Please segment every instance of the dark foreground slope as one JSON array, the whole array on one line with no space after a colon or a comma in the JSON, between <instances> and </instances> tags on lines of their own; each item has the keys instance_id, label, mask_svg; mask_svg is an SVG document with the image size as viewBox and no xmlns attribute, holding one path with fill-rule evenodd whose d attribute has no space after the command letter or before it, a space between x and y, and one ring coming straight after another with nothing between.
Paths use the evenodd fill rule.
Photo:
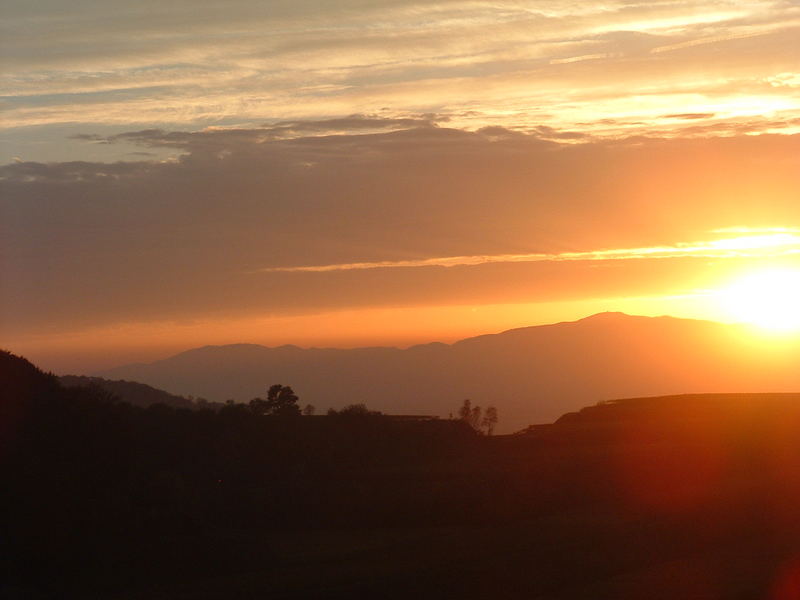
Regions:
<instances>
[{"instance_id":1,"label":"dark foreground slope","mask_svg":"<svg viewBox=\"0 0 800 600\"><path fill-rule=\"evenodd\" d=\"M65 390L21 358L1 354L0 369L4 421L3 472L7 484L2 526L7 557L4 592L18 597L173 598L540 598L557 599L792 598L800 573L800 396L769 394L665 397L603 403L515 436L478 437L459 422L402 420L383 417L260 417L235 406L215 412L152 407L145 409L95 399L78 390Z\"/></svg>"},{"instance_id":2,"label":"dark foreground slope","mask_svg":"<svg viewBox=\"0 0 800 600\"><path fill-rule=\"evenodd\" d=\"M110 380L98 377L68 375L58 376L59 383L65 387L89 387L105 392L128 404L145 408L155 404L162 404L176 408L196 409L201 408L220 408L201 399L196 400L172 394L145 384L131 381L117 380Z\"/></svg>"},{"instance_id":3,"label":"dark foreground slope","mask_svg":"<svg viewBox=\"0 0 800 600\"><path fill-rule=\"evenodd\" d=\"M198 348L152 364L132 365L108 371L103 377L138 381L178 394L198 396L218 401L233 399L246 402L274 381L292 385L304 400L323 410L359 401L381 411L449 415L468 397L481 406L494 405L500 410L500 431L514 432L534 423L551 422L562 414L604 399L691 392L742 391L750 392L800 390L800 366L797 346L777 351L764 348L742 327L686 319L637 317L616 313L605 313L574 322L524 328L462 340L453 344L429 344L408 348L304 349L293 346L271 348L250 344Z\"/></svg>"}]
</instances>

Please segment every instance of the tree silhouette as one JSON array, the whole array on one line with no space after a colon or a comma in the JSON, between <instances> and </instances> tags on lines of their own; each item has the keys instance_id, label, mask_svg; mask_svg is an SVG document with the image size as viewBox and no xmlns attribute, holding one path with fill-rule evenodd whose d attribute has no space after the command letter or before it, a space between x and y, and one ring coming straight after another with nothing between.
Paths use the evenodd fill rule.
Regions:
<instances>
[{"instance_id":1,"label":"tree silhouette","mask_svg":"<svg viewBox=\"0 0 800 600\"><path fill-rule=\"evenodd\" d=\"M470 399L465 399L459 411L459 418L475 430L480 432L481 418L481 414L482 412L480 406L472 406Z\"/></svg>"},{"instance_id":2,"label":"tree silhouette","mask_svg":"<svg viewBox=\"0 0 800 600\"><path fill-rule=\"evenodd\" d=\"M498 414L497 409L493 406L488 406L485 411L483 417L481 421L481 428L485 430L487 435L491 436L498 421Z\"/></svg>"},{"instance_id":3,"label":"tree silhouette","mask_svg":"<svg viewBox=\"0 0 800 600\"><path fill-rule=\"evenodd\" d=\"M267 399L256 398L250 401L249 406L250 410L257 415L268 416L299 416L301 413L298 403L299 399L290 386L284 386L280 384L273 384L268 390Z\"/></svg>"}]
</instances>

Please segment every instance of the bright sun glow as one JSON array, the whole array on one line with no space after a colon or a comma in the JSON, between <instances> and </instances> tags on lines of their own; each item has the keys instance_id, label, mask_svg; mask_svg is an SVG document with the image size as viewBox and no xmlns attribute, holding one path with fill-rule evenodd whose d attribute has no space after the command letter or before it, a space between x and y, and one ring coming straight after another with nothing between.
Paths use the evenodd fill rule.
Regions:
<instances>
[{"instance_id":1,"label":"bright sun glow","mask_svg":"<svg viewBox=\"0 0 800 600\"><path fill-rule=\"evenodd\" d=\"M729 287L721 291L721 300L725 308L733 318L776 332L791 332L800 330L800 270L782 269L776 269L752 274L737 281Z\"/></svg>"}]
</instances>

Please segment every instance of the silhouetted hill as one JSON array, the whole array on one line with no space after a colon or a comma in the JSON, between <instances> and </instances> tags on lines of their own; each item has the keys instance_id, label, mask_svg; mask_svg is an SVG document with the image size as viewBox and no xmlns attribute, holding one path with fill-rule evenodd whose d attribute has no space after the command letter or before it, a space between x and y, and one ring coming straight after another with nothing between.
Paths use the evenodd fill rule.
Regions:
<instances>
[{"instance_id":1,"label":"silhouetted hill","mask_svg":"<svg viewBox=\"0 0 800 600\"><path fill-rule=\"evenodd\" d=\"M630 439L631 432L635 432L641 442L645 437L650 443L679 441L688 432L693 432L697 441L703 439L718 442L723 436L727 441L750 445L776 442L776 436L800 428L800 393L730 393L726 394L687 394L670 396L633 398L604 401L561 416L552 424L534 425L517 433L516 437L574 444L588 442L616 443Z\"/></svg>"},{"instance_id":2,"label":"silhouetted hill","mask_svg":"<svg viewBox=\"0 0 800 600\"><path fill-rule=\"evenodd\" d=\"M732 421L747 424L750 428L765 419L776 421L789 417L796 418L800 410L800 393L724 393L720 394L686 394L669 396L632 398L604 401L561 416L553 425L560 427L575 425L598 426L607 423L622 425L636 425L647 421L662 423L667 427L673 424L702 421L710 425L723 425Z\"/></svg>"},{"instance_id":3,"label":"silhouetted hill","mask_svg":"<svg viewBox=\"0 0 800 600\"><path fill-rule=\"evenodd\" d=\"M4 350L0 350L0 391L3 395L4 404L14 399L31 397L41 393L49 392L58 387L58 381L54 375L44 373L25 358Z\"/></svg>"},{"instance_id":4,"label":"silhouetted hill","mask_svg":"<svg viewBox=\"0 0 800 600\"><path fill-rule=\"evenodd\" d=\"M20 357L0 352L2 510L0 514L1 595L16 598L216 599L241 598L415 598L595 600L701 598L752 600L795 598L800 570L800 394L714 394L616 400L593 405L517 435L482 437L461 421L384 417L362 409L319 417L266 414L258 406L229 404L217 411L176 409L160 404L144 408L110 400L98 386L67 388Z\"/></svg>"},{"instance_id":5,"label":"silhouetted hill","mask_svg":"<svg viewBox=\"0 0 800 600\"><path fill-rule=\"evenodd\" d=\"M55 376L44 373L23 357L18 356L6 351L0 350L0 461L8 452L6 446L12 444L18 432L20 422L24 419L27 403L48 397L59 390L58 380Z\"/></svg>"},{"instance_id":6,"label":"silhouetted hill","mask_svg":"<svg viewBox=\"0 0 800 600\"><path fill-rule=\"evenodd\" d=\"M103 390L123 401L135 406L147 407L151 405L160 403L172 407L193 409L201 407L210 408L208 404L201 400L197 402L191 399L169 393L142 383L120 380L115 381L96 377L70 375L58 376L59 382L66 387L95 387Z\"/></svg>"},{"instance_id":7,"label":"silhouetted hill","mask_svg":"<svg viewBox=\"0 0 800 600\"><path fill-rule=\"evenodd\" d=\"M478 405L497 405L500 415L499 431L516 431L532 423L549 422L564 413L603 399L694 392L743 392L784 391L800 388L798 344L770 349L757 343L745 327L667 317L651 318L604 312L575 322L522 328L465 339L450 345L438 343L414 346L406 349L386 348L329 349L288 346L272 348L251 344L200 347L150 364L129 365L104 372L105 377L138 381L178 394L204 397L218 401L230 399L245 401L262 393L269 383L292 384L303 400L323 409L362 401L382 412L436 414L444 416L454 412L466 397Z\"/></svg>"}]
</instances>

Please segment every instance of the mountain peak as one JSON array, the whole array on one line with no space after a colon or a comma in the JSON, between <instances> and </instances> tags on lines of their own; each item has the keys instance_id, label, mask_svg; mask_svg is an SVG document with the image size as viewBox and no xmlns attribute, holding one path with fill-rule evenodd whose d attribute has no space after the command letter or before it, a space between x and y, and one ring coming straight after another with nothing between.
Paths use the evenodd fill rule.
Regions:
<instances>
[{"instance_id":1,"label":"mountain peak","mask_svg":"<svg viewBox=\"0 0 800 600\"><path fill-rule=\"evenodd\" d=\"M626 313L615 311L604 311L577 320L576 322L599 321L606 321L636 318L638 317Z\"/></svg>"}]
</instances>

